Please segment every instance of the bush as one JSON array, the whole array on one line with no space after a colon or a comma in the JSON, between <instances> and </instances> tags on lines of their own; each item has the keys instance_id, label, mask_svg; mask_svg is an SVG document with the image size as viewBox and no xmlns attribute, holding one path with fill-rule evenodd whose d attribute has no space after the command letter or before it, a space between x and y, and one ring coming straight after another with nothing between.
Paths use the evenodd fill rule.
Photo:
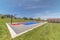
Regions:
<instances>
[{"instance_id":1,"label":"bush","mask_svg":"<svg viewBox=\"0 0 60 40\"><path fill-rule=\"evenodd\" d=\"M4 16L2 16L1 19L4 19Z\"/></svg>"}]
</instances>

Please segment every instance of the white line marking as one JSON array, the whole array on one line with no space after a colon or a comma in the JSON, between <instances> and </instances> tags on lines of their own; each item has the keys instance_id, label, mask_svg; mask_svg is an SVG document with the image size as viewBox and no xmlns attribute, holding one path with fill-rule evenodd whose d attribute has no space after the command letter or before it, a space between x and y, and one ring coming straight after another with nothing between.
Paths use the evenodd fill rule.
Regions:
<instances>
[{"instance_id":1,"label":"white line marking","mask_svg":"<svg viewBox=\"0 0 60 40\"><path fill-rule=\"evenodd\" d=\"M12 38L13 38L17 35L11 27L6 23L7 26L10 32Z\"/></svg>"}]
</instances>

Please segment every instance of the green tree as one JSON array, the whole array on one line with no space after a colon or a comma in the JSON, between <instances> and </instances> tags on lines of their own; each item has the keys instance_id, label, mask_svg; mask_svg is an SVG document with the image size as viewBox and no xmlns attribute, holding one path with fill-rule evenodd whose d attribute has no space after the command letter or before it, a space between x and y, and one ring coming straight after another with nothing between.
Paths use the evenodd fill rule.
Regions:
<instances>
[{"instance_id":1,"label":"green tree","mask_svg":"<svg viewBox=\"0 0 60 40\"><path fill-rule=\"evenodd\" d=\"M34 20L34 19L30 17L29 20Z\"/></svg>"},{"instance_id":2,"label":"green tree","mask_svg":"<svg viewBox=\"0 0 60 40\"><path fill-rule=\"evenodd\" d=\"M4 19L4 16L1 16L1 19Z\"/></svg>"},{"instance_id":3,"label":"green tree","mask_svg":"<svg viewBox=\"0 0 60 40\"><path fill-rule=\"evenodd\" d=\"M40 21L42 19L39 17L35 20Z\"/></svg>"},{"instance_id":4,"label":"green tree","mask_svg":"<svg viewBox=\"0 0 60 40\"><path fill-rule=\"evenodd\" d=\"M28 20L28 18L27 17L23 17L24 20Z\"/></svg>"}]
</instances>

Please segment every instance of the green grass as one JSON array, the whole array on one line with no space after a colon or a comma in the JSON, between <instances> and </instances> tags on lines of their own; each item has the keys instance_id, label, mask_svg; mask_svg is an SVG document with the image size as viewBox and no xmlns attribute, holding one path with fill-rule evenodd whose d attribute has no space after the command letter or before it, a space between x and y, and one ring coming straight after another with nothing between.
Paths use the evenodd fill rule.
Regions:
<instances>
[{"instance_id":1,"label":"green grass","mask_svg":"<svg viewBox=\"0 0 60 40\"><path fill-rule=\"evenodd\" d=\"M5 23L8 22L10 22L10 19L8 18L4 19L0 19L0 40L60 40L60 23L48 23L42 26L35 29L24 34L20 36L13 39L11 37L7 27ZM28 21L30 20L25 20L15 19L17 20L13 19L14 21L12 22L16 22L20 21L18 22L23 21Z\"/></svg>"},{"instance_id":2,"label":"green grass","mask_svg":"<svg viewBox=\"0 0 60 40\"><path fill-rule=\"evenodd\" d=\"M10 22L10 19L9 18L3 19L0 18L0 40L11 40L11 38L10 34L6 25L7 22ZM23 20L17 19L13 19L13 22L19 22L23 21L21 22L25 21L26 22L30 20Z\"/></svg>"},{"instance_id":3,"label":"green grass","mask_svg":"<svg viewBox=\"0 0 60 40\"><path fill-rule=\"evenodd\" d=\"M55 23L48 23L44 25L33 30L20 36L20 37L15 38L14 40L60 40L60 22L59 24Z\"/></svg>"}]
</instances>

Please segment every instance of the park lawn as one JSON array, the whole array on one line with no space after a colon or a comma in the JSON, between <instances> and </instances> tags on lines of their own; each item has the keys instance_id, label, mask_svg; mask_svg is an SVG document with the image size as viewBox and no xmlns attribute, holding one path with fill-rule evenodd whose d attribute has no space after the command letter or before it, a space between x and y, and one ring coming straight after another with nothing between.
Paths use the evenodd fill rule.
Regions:
<instances>
[{"instance_id":1,"label":"park lawn","mask_svg":"<svg viewBox=\"0 0 60 40\"><path fill-rule=\"evenodd\" d=\"M60 23L47 23L44 25L40 27L36 28L35 29L24 34L20 36L13 39L11 37L7 27L5 23L8 22L10 22L10 19L8 18L6 19L0 19L0 40L60 40ZM28 21L30 20L26 20L14 19L13 22Z\"/></svg>"}]
</instances>

